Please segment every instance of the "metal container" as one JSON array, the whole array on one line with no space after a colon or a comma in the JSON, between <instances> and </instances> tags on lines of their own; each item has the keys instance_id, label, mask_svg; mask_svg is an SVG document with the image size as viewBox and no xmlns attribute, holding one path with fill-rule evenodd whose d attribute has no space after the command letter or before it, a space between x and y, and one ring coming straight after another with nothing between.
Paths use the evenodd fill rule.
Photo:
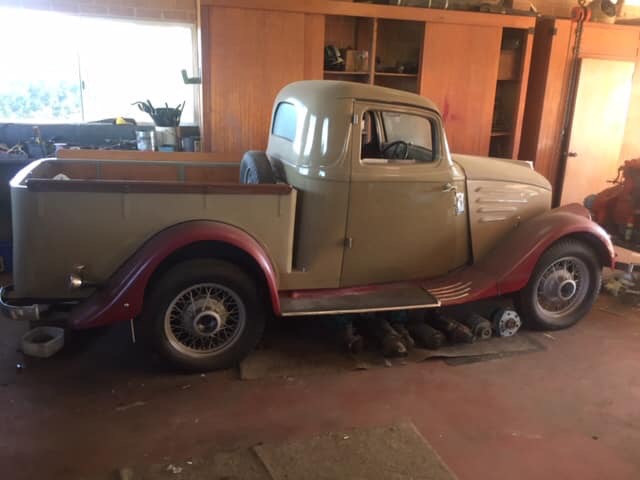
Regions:
<instances>
[{"instance_id":1,"label":"metal container","mask_svg":"<svg viewBox=\"0 0 640 480\"><path fill-rule=\"evenodd\" d=\"M141 151L155 151L155 131L143 130L137 130L136 135L137 149Z\"/></svg>"},{"instance_id":2,"label":"metal container","mask_svg":"<svg viewBox=\"0 0 640 480\"><path fill-rule=\"evenodd\" d=\"M173 150L177 150L179 145L178 140L177 127L164 127L156 126L155 129L156 139L156 143L159 149L162 147L173 147Z\"/></svg>"}]
</instances>

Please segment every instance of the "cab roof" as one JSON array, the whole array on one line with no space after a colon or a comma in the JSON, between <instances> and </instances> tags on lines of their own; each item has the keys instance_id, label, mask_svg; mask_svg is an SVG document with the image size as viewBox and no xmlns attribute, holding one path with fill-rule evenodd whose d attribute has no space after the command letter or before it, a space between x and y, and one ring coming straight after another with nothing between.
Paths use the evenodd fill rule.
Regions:
<instances>
[{"instance_id":1,"label":"cab roof","mask_svg":"<svg viewBox=\"0 0 640 480\"><path fill-rule=\"evenodd\" d=\"M311 98L321 98L325 101L331 99L345 99L366 100L397 104L404 104L428 109L440 113L432 101L419 95L407 92L374 85L353 82L326 80L309 80L294 82L284 87L279 93L278 98L289 97L310 99Z\"/></svg>"}]
</instances>

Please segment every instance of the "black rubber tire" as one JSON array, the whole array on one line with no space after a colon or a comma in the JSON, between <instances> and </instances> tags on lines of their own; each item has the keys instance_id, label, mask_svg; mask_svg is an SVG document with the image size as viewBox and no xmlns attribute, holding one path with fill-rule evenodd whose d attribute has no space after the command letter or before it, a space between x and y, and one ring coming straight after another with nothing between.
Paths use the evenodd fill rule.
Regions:
<instances>
[{"instance_id":1,"label":"black rubber tire","mask_svg":"<svg viewBox=\"0 0 640 480\"><path fill-rule=\"evenodd\" d=\"M245 184L272 184L276 183L276 178L269 160L264 152L260 151L248 151L243 156L240 167L240 183Z\"/></svg>"},{"instance_id":2,"label":"black rubber tire","mask_svg":"<svg viewBox=\"0 0 640 480\"><path fill-rule=\"evenodd\" d=\"M235 265L225 261L210 259L196 259L182 262L172 267L153 285L150 293L146 299L143 314L141 318L141 331L144 336L144 341L173 366L185 371L198 372L229 368L235 365L242 359L258 344L264 331L266 310L257 287L248 274ZM164 325L166 311L175 297L190 286L208 282L217 283L233 291L240 299L245 307L246 317L243 327L234 341L222 352L205 356L191 356L180 351L171 344L166 335Z\"/></svg>"},{"instance_id":3,"label":"black rubber tire","mask_svg":"<svg viewBox=\"0 0 640 480\"><path fill-rule=\"evenodd\" d=\"M566 239L553 244L540 258L525 288L515 296L515 305L518 312L527 326L531 328L543 330L557 330L566 328L575 324L590 311L597 297L601 287L602 266L594 250L583 242L571 239ZM586 295L580 304L574 310L559 318L547 317L536 309L536 300L537 292L535 291L538 280L545 270L557 260L569 256L573 256L583 261L587 267L589 282Z\"/></svg>"}]
</instances>

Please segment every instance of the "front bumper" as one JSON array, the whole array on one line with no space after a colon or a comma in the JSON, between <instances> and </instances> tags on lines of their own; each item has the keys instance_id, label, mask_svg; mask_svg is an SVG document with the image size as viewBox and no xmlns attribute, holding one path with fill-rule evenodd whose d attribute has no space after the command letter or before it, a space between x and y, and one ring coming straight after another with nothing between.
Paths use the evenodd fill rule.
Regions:
<instances>
[{"instance_id":1,"label":"front bumper","mask_svg":"<svg viewBox=\"0 0 640 480\"><path fill-rule=\"evenodd\" d=\"M0 287L0 313L15 320L35 321L40 319L40 313L38 304L33 305L23 306L11 305L4 300L7 292L11 291L14 287L8 286L6 287Z\"/></svg>"}]
</instances>

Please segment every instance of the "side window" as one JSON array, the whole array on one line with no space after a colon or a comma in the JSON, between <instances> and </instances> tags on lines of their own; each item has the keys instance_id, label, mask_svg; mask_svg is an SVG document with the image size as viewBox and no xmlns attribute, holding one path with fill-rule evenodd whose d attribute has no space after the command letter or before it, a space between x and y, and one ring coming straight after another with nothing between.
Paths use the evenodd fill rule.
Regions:
<instances>
[{"instance_id":1,"label":"side window","mask_svg":"<svg viewBox=\"0 0 640 480\"><path fill-rule=\"evenodd\" d=\"M364 163L380 163L409 164L434 162L437 158L436 131L436 125L434 121L426 116L392 111L372 111L365 112L363 119L362 146L361 157Z\"/></svg>"},{"instance_id":2,"label":"side window","mask_svg":"<svg viewBox=\"0 0 640 480\"><path fill-rule=\"evenodd\" d=\"M283 138L291 142L294 141L297 129L297 110L293 104L286 102L280 102L277 107L274 116L272 130L272 134Z\"/></svg>"}]
</instances>

